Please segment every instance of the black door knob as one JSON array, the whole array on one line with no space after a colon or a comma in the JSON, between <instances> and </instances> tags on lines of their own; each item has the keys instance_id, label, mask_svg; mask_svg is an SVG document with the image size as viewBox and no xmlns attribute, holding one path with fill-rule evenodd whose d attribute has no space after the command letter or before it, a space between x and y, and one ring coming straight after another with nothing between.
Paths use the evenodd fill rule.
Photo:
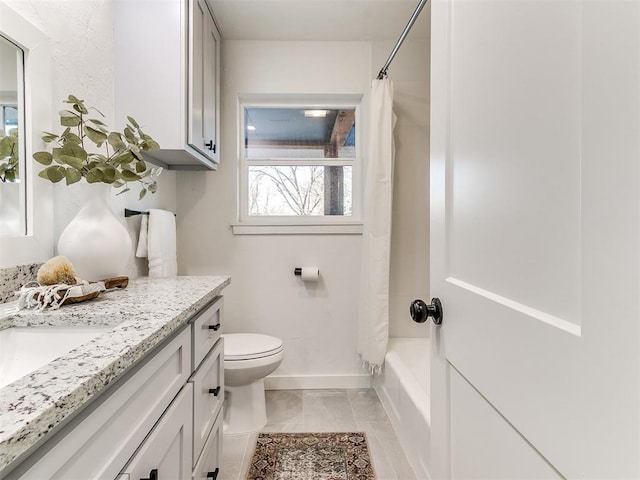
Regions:
<instances>
[{"instance_id":1,"label":"black door knob","mask_svg":"<svg viewBox=\"0 0 640 480\"><path fill-rule=\"evenodd\" d=\"M427 305L422 299L414 300L410 305L410 314L413 320L418 323L424 323L431 316L434 324L439 325L443 322L443 309L440 300L437 298L432 298L430 305Z\"/></svg>"}]
</instances>

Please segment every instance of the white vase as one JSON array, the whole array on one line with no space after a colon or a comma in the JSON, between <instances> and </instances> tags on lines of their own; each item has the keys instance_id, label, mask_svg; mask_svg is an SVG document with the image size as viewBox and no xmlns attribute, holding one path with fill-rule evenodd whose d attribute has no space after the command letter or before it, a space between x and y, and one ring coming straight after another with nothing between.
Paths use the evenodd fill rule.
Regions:
<instances>
[{"instance_id":1,"label":"white vase","mask_svg":"<svg viewBox=\"0 0 640 480\"><path fill-rule=\"evenodd\" d=\"M92 184L88 197L77 214L62 232L58 241L58 253L67 257L73 265L77 275L83 280L96 281L125 274L132 249L131 239L127 230L114 215L109 205L111 187L106 184Z\"/></svg>"}]
</instances>

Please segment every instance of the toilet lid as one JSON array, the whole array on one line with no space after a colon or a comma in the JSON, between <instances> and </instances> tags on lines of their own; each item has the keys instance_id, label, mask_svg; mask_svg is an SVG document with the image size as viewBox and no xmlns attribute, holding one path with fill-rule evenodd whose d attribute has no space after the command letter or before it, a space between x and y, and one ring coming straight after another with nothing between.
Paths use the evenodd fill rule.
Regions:
<instances>
[{"instance_id":1,"label":"toilet lid","mask_svg":"<svg viewBox=\"0 0 640 480\"><path fill-rule=\"evenodd\" d=\"M263 357L275 354L283 349L283 343L281 339L267 335L257 334L242 333L238 334L225 334L221 336L224 338L224 360L243 360Z\"/></svg>"}]
</instances>

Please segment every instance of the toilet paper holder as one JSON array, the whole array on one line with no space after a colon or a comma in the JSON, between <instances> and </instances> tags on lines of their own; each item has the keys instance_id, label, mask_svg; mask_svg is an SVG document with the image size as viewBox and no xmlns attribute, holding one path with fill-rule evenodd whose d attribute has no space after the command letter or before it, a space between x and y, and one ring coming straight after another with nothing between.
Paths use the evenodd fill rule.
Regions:
<instances>
[{"instance_id":1,"label":"toilet paper holder","mask_svg":"<svg viewBox=\"0 0 640 480\"><path fill-rule=\"evenodd\" d=\"M302 267L295 267L294 270L294 275L297 276L301 276L302 274ZM319 273L319 270L318 271Z\"/></svg>"}]
</instances>

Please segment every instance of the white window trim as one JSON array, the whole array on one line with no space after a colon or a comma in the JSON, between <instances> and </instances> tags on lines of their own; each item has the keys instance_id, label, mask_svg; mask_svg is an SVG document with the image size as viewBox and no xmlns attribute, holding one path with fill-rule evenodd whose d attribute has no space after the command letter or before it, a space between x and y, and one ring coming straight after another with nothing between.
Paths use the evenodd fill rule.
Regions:
<instances>
[{"instance_id":1,"label":"white window trim","mask_svg":"<svg viewBox=\"0 0 640 480\"><path fill-rule=\"evenodd\" d=\"M273 224L241 223L231 225L232 231L234 235L362 235L363 227L363 223L354 223L334 224L330 225L324 224L309 224L305 225L301 224L289 225L283 223Z\"/></svg>"},{"instance_id":2,"label":"white window trim","mask_svg":"<svg viewBox=\"0 0 640 480\"><path fill-rule=\"evenodd\" d=\"M234 235L330 234L362 235L362 141L361 106L362 94L336 94L334 95L238 95L238 138L237 142L238 176L237 222L230 225ZM244 153L244 107L292 107L326 109L354 108L356 126L356 154L352 162L338 159L319 159L313 164L332 165L352 165L352 215L347 217L341 216L248 216L248 166L262 164L260 160L246 160ZM300 165L311 163L307 160L273 158L268 160L272 164Z\"/></svg>"}]
</instances>

